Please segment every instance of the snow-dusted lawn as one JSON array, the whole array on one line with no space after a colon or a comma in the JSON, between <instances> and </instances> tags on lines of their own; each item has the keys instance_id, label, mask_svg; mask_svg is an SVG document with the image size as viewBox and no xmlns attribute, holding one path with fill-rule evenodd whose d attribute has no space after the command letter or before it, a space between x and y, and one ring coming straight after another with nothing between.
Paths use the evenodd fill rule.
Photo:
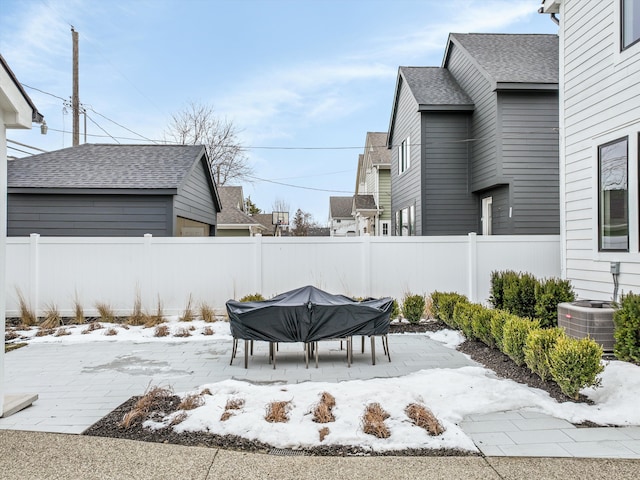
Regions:
<instances>
[{"instance_id":1,"label":"snow-dusted lawn","mask_svg":"<svg viewBox=\"0 0 640 480\"><path fill-rule=\"evenodd\" d=\"M640 425L640 409L637 402L640 389L640 367L624 362L612 361L606 363L600 388L582 390L595 404L558 403L545 392L496 377L491 370L480 367L468 367L453 369L426 369L403 377L352 381L336 383L311 382L285 385L255 385L241 381L229 380L200 386L197 390L180 394L200 393L207 388L211 393L202 395L203 405L187 412L186 419L174 427L178 431L207 431L219 434L231 434L262 441L281 448L296 448L332 444L357 445L379 451L410 448L455 448L476 451L473 441L457 426L465 416L521 409L542 413L577 423L588 420L603 425ZM24 337L13 341L72 343L102 341L164 342L221 341L227 343L231 340L228 323L181 322L172 319L166 323L172 333L193 326L189 337L154 337L154 329L105 324L116 329L117 335L105 335L106 328L82 334L86 326L65 326L69 335L36 337L36 329L15 332ZM377 401L391 416L385 421L392 434L388 439L379 439L363 432L361 420L365 405ZM419 403L430 409L446 429L442 436L432 437L411 423L404 411L409 403ZM312 410L325 391L336 397L335 422L324 424L313 423ZM290 401L289 421L285 423L268 423L264 418L267 404L274 401ZM425 335L453 349L464 339L459 332L445 330ZM229 399L243 399L244 406L225 421L219 421ZM326 425L330 432L321 444L318 431ZM162 424L147 423L150 428L170 423L172 416ZM211 328L213 335L202 335L205 328Z\"/></svg>"}]
</instances>

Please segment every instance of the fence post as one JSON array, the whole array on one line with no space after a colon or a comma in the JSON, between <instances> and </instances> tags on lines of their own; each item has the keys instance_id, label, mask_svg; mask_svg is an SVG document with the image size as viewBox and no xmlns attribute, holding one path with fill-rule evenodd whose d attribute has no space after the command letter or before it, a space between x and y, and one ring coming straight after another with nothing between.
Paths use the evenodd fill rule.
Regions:
<instances>
[{"instance_id":1,"label":"fence post","mask_svg":"<svg viewBox=\"0 0 640 480\"><path fill-rule=\"evenodd\" d=\"M468 297L471 302L477 302L477 270L478 266L477 257L477 234L471 231L468 235Z\"/></svg>"},{"instance_id":2,"label":"fence post","mask_svg":"<svg viewBox=\"0 0 640 480\"><path fill-rule=\"evenodd\" d=\"M30 236L29 261L30 266L29 289L28 297L30 306L33 310L36 317L39 317L40 312L39 297L39 239L40 235L36 233L32 233Z\"/></svg>"},{"instance_id":3,"label":"fence post","mask_svg":"<svg viewBox=\"0 0 640 480\"><path fill-rule=\"evenodd\" d=\"M262 235L258 233L254 235L255 241L255 270L254 283L255 287L254 291L263 295L265 295L262 289L263 288L262 275Z\"/></svg>"},{"instance_id":4,"label":"fence post","mask_svg":"<svg viewBox=\"0 0 640 480\"><path fill-rule=\"evenodd\" d=\"M362 282L364 289L364 297L366 298L371 297L371 248L370 233L364 233L362 253L363 251L362 260L363 264L361 270L363 275Z\"/></svg>"},{"instance_id":5,"label":"fence post","mask_svg":"<svg viewBox=\"0 0 640 480\"><path fill-rule=\"evenodd\" d=\"M152 269L153 268L152 261L152 234L146 233L144 235L143 250L143 270L139 278L142 284L139 286L142 304L146 312L151 312L153 304L153 282L154 277Z\"/></svg>"}]
</instances>

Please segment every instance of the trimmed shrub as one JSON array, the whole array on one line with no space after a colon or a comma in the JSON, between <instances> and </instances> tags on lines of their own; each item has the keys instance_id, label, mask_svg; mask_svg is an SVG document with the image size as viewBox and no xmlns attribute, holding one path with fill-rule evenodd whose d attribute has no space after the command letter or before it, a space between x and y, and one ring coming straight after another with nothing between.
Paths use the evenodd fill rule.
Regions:
<instances>
[{"instance_id":1,"label":"trimmed shrub","mask_svg":"<svg viewBox=\"0 0 640 480\"><path fill-rule=\"evenodd\" d=\"M452 328L458 328L453 318L453 312L456 305L461 302L465 303L469 303L467 298L463 295L453 292L439 292L435 291L431 295L433 313L436 318L441 320Z\"/></svg>"},{"instance_id":2,"label":"trimmed shrub","mask_svg":"<svg viewBox=\"0 0 640 480\"><path fill-rule=\"evenodd\" d=\"M400 309L398 303L396 299L393 299L392 307L392 311L391 312L390 317L392 320L398 318L401 314Z\"/></svg>"},{"instance_id":3,"label":"trimmed shrub","mask_svg":"<svg viewBox=\"0 0 640 480\"><path fill-rule=\"evenodd\" d=\"M249 302L260 301L264 301L265 299L262 294L258 293L254 293L256 294L252 294L246 295L241 298L240 298L239 302Z\"/></svg>"},{"instance_id":4,"label":"trimmed shrub","mask_svg":"<svg viewBox=\"0 0 640 480\"><path fill-rule=\"evenodd\" d=\"M535 316L535 307L536 303L535 296L535 290L538 282L532 275L524 273L520 275L516 280L505 285L504 294L504 309L518 316L532 318Z\"/></svg>"},{"instance_id":5,"label":"trimmed shrub","mask_svg":"<svg viewBox=\"0 0 640 480\"><path fill-rule=\"evenodd\" d=\"M423 317L426 303L423 295L406 294L403 300L402 305L402 309L403 315L410 323L415 324L420 322Z\"/></svg>"},{"instance_id":6,"label":"trimmed shrub","mask_svg":"<svg viewBox=\"0 0 640 480\"><path fill-rule=\"evenodd\" d=\"M513 316L505 322L503 329L503 352L507 355L519 366L523 365L525 361L524 354L524 348L527 337L532 330L540 327L539 321Z\"/></svg>"},{"instance_id":7,"label":"trimmed shrub","mask_svg":"<svg viewBox=\"0 0 640 480\"><path fill-rule=\"evenodd\" d=\"M472 328L473 336L488 346L493 348L495 344L491 331L491 323L493 316L493 310L480 306L472 319Z\"/></svg>"},{"instance_id":8,"label":"trimmed shrub","mask_svg":"<svg viewBox=\"0 0 640 480\"><path fill-rule=\"evenodd\" d=\"M604 368L600 363L603 351L601 346L589 338L576 339L563 336L558 338L555 347L551 350L549 358L550 362L550 371L553 379L566 395L574 399L578 398L580 389L593 386L598 386L600 382L597 376Z\"/></svg>"},{"instance_id":9,"label":"trimmed shrub","mask_svg":"<svg viewBox=\"0 0 640 480\"><path fill-rule=\"evenodd\" d=\"M555 278L550 278L537 283L535 290L535 304L534 313L536 318L540 319L541 325L544 328L557 326L557 307L559 303L566 302L571 302L575 300L575 294L569 281Z\"/></svg>"},{"instance_id":10,"label":"trimmed shrub","mask_svg":"<svg viewBox=\"0 0 640 480\"><path fill-rule=\"evenodd\" d=\"M492 345L500 351L504 351L503 342L504 337L503 332L504 325L509 318L513 317L513 315L503 310L491 310L490 328L491 336L493 341Z\"/></svg>"},{"instance_id":11,"label":"trimmed shrub","mask_svg":"<svg viewBox=\"0 0 640 480\"><path fill-rule=\"evenodd\" d=\"M458 302L454 308L453 319L459 329L460 329L467 339L473 339L477 338L474 333L473 324L474 318L479 317L483 314L484 307L482 305L463 302Z\"/></svg>"},{"instance_id":12,"label":"trimmed shrub","mask_svg":"<svg viewBox=\"0 0 640 480\"><path fill-rule=\"evenodd\" d=\"M554 328L543 328L534 330L530 332L526 340L524 350L524 359L528 368L539 376L544 381L551 377L550 366L550 355L556 344L559 338L565 336L564 330L555 326Z\"/></svg>"},{"instance_id":13,"label":"trimmed shrub","mask_svg":"<svg viewBox=\"0 0 640 480\"><path fill-rule=\"evenodd\" d=\"M613 318L614 322L614 353L619 360L630 361L640 364L640 296L631 292L622 296L621 301L620 308L614 312Z\"/></svg>"},{"instance_id":14,"label":"trimmed shrub","mask_svg":"<svg viewBox=\"0 0 640 480\"><path fill-rule=\"evenodd\" d=\"M489 301L495 309L504 309L504 291L510 284L517 283L519 276L518 272L510 271L493 271L491 274L491 279L490 296Z\"/></svg>"}]
</instances>

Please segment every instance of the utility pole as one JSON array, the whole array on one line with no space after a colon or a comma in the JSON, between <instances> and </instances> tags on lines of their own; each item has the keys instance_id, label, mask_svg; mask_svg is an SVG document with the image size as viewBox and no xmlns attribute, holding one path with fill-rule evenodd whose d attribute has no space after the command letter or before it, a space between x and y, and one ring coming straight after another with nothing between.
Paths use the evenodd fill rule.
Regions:
<instances>
[{"instance_id":1,"label":"utility pole","mask_svg":"<svg viewBox=\"0 0 640 480\"><path fill-rule=\"evenodd\" d=\"M79 116L80 112L79 99L78 70L78 35L73 26L71 27L73 47L73 75L72 98L73 124L73 146L79 146Z\"/></svg>"}]
</instances>

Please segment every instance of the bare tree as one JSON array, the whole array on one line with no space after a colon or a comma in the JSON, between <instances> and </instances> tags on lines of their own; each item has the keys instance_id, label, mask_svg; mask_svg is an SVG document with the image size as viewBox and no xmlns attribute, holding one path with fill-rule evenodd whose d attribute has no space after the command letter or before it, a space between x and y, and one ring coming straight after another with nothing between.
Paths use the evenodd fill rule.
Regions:
<instances>
[{"instance_id":1,"label":"bare tree","mask_svg":"<svg viewBox=\"0 0 640 480\"><path fill-rule=\"evenodd\" d=\"M295 236L309 236L309 229L312 225L312 217L310 213L304 212L300 209L298 209L295 214L293 221L293 227L291 233Z\"/></svg>"},{"instance_id":2,"label":"bare tree","mask_svg":"<svg viewBox=\"0 0 640 480\"><path fill-rule=\"evenodd\" d=\"M253 173L243 148L238 139L238 132L234 124L229 120L217 118L213 106L191 101L183 109L173 114L164 137L174 142L185 145L192 145L201 144L206 147L211 167L218 185L237 184L247 180Z\"/></svg>"},{"instance_id":3,"label":"bare tree","mask_svg":"<svg viewBox=\"0 0 640 480\"><path fill-rule=\"evenodd\" d=\"M276 198L273 203L272 206L272 211L277 212L289 212L289 207L290 209L289 203L284 200L280 198Z\"/></svg>"}]
</instances>

